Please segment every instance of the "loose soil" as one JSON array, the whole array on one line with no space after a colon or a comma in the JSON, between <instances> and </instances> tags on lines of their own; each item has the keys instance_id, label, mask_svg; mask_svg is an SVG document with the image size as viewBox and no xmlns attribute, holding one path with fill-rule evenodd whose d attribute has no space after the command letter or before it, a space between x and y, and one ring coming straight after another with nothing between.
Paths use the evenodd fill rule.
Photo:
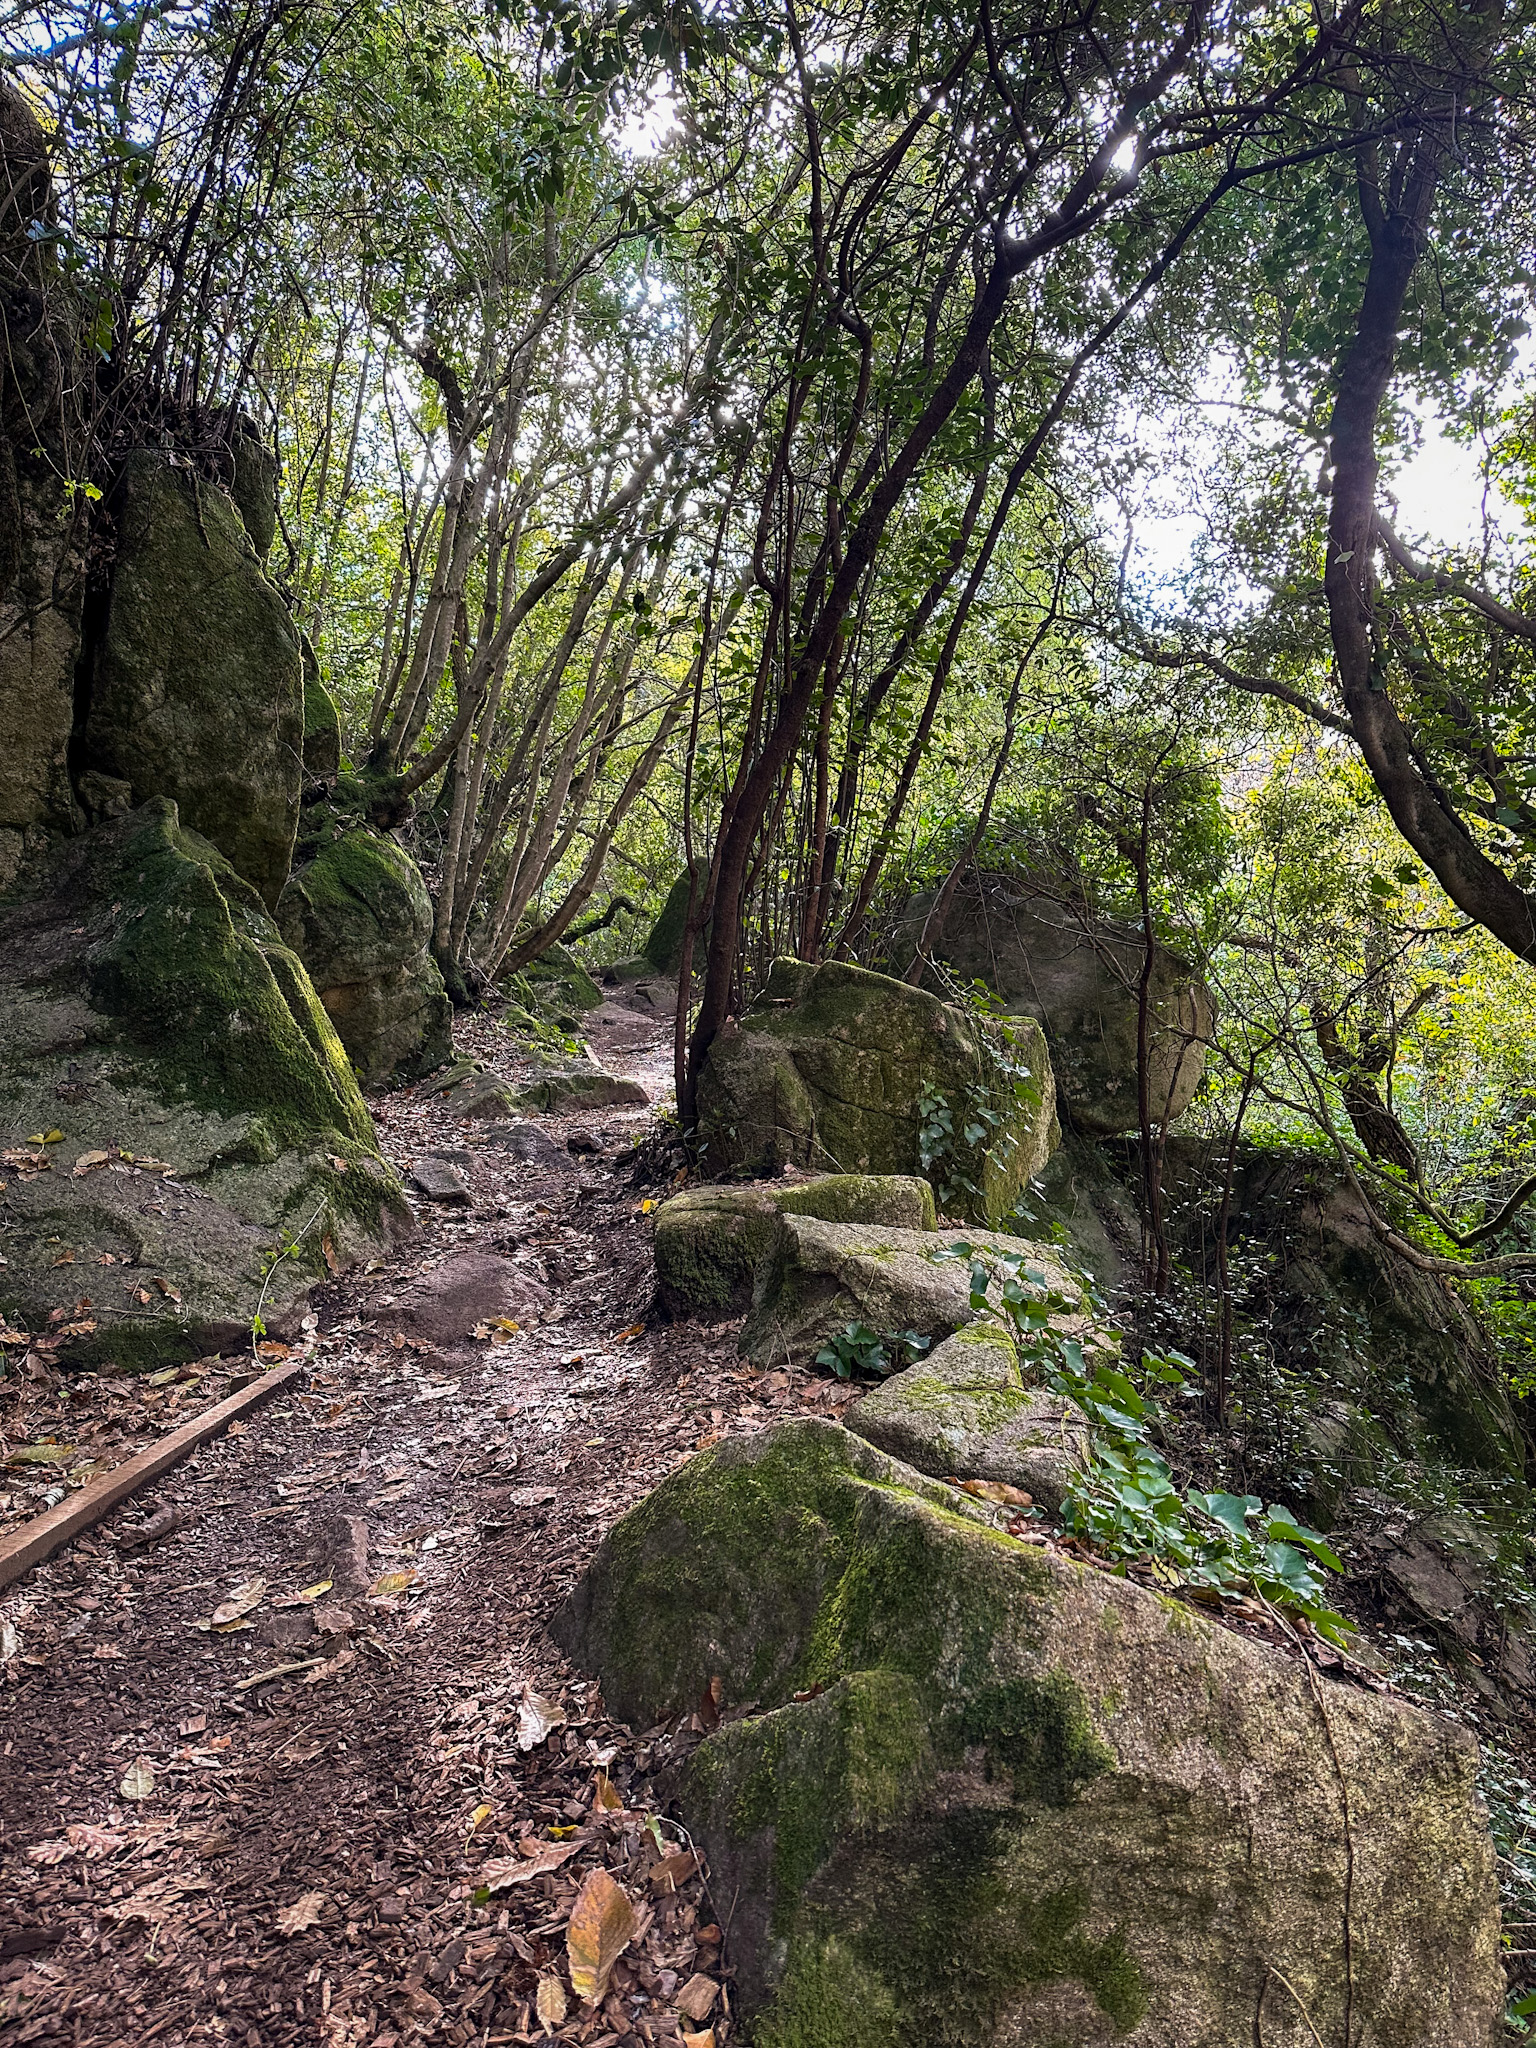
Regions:
<instances>
[{"instance_id":1,"label":"loose soil","mask_svg":"<svg viewBox=\"0 0 1536 2048\"><path fill-rule=\"evenodd\" d=\"M307 1374L0 1597L0 2001L0 2041L287 2047L531 2042L551 2037L535 2012L541 1980L553 2038L607 2048L734 2038L726 1965L730 1913L649 1791L650 1775L702 1726L690 1701L666 1730L622 1728L548 1640L544 1628L611 1522L699 1446L805 1408L834 1412L851 1390L738 1361L734 1328L652 1324L648 1195L617 1160L651 1127L651 1110L529 1119L553 1141L530 1163L417 1093L375 1103L381 1144L405 1172L427 1154L456 1154L473 1196L468 1209L422 1202L421 1228L393 1259L338 1281L316 1298ZM1 1426L10 1445L51 1435L110 1463L207 1404L253 1367L250 1359L209 1360L159 1387L107 1373L73 1387L58 1373L9 1381ZM580 2004L565 1979L566 1927L581 1886L599 1866L614 1872L643 1922L597 2007ZM584 1026L602 1063L662 1093L671 1067L666 1026L636 997L609 1003ZM459 1047L514 1082L528 1073L492 1019L461 1029ZM33 1511L65 1483L59 1470L8 1467L7 1520Z\"/></svg>"}]
</instances>

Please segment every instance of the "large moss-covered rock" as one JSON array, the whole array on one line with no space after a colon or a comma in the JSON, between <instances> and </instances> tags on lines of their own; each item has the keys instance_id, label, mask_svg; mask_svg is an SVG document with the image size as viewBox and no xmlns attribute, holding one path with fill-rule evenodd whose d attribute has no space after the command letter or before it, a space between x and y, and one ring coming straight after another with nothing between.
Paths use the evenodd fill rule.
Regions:
<instances>
[{"instance_id":1,"label":"large moss-covered rock","mask_svg":"<svg viewBox=\"0 0 1536 2048\"><path fill-rule=\"evenodd\" d=\"M616 1525L553 1628L564 1649L600 1677L610 1709L640 1726L690 1706L713 1676L755 1711L708 1736L682 1769L681 1815L709 1856L714 1896L730 1900L737 2004L756 2048L1251 2048L1311 2048L1349 2038L1356 2048L1492 2048L1503 2009L1494 1856L1475 1788L1475 1747L1461 1729L1398 1700L1344 1687L1145 1588L1010 1540L960 1497L823 1422L796 1422L704 1452Z\"/></svg>"},{"instance_id":2,"label":"large moss-covered rock","mask_svg":"<svg viewBox=\"0 0 1536 2048\"><path fill-rule=\"evenodd\" d=\"M239 512L225 492L159 451L141 450L129 455L113 498L116 551L82 738L80 767L121 795L95 804L98 815L157 796L175 801L184 824L209 839L272 908L287 876L297 830L304 730L302 662L298 635L278 590L266 579Z\"/></svg>"},{"instance_id":3,"label":"large moss-covered rock","mask_svg":"<svg viewBox=\"0 0 1536 2048\"><path fill-rule=\"evenodd\" d=\"M10 888L25 858L42 853L51 833L71 826L73 804L67 758L82 627L85 545L82 505L69 491L70 447L78 443L79 421L70 419L74 386L74 308L48 241L35 228L55 216L45 136L31 108L12 84L0 77L0 476L0 893Z\"/></svg>"},{"instance_id":4,"label":"large moss-covered rock","mask_svg":"<svg viewBox=\"0 0 1536 2048\"><path fill-rule=\"evenodd\" d=\"M970 1258L953 1254L951 1235L881 1225L832 1223L813 1216L786 1214L757 1273L752 1305L741 1335L740 1351L761 1363L805 1363L852 1323L859 1322L883 1335L909 1330L937 1342L972 1322ZM1049 1248L996 1233L969 1231L963 1241L992 1271L996 1290L999 1254L1021 1260L1021 1277L1041 1293L1075 1305L1081 1292Z\"/></svg>"},{"instance_id":5,"label":"large moss-covered rock","mask_svg":"<svg viewBox=\"0 0 1536 2048\"><path fill-rule=\"evenodd\" d=\"M660 1306L670 1315L741 1313L750 1303L757 1275L776 1249L781 1217L791 1213L830 1221L875 1223L928 1232L936 1227L934 1198L930 1184L914 1177L887 1175L831 1175L798 1182L771 1182L691 1189L663 1204L656 1214L654 1248Z\"/></svg>"},{"instance_id":6,"label":"large moss-covered rock","mask_svg":"<svg viewBox=\"0 0 1536 2048\"><path fill-rule=\"evenodd\" d=\"M62 845L44 888L0 912L0 1145L14 1156L0 1200L0 1306L13 1324L40 1332L58 1312L72 1355L135 1365L188 1355L248 1334L256 1306L275 1328L316 1282L410 1223L397 1178L378 1155L371 1120L344 1052L299 960L282 942L259 898L210 844L179 826L174 806L162 800ZM26 1140L57 1130L56 1142L37 1148Z\"/></svg>"},{"instance_id":7,"label":"large moss-covered rock","mask_svg":"<svg viewBox=\"0 0 1536 2048\"><path fill-rule=\"evenodd\" d=\"M387 834L358 825L327 844L286 882L275 913L287 944L301 957L360 1079L372 1084L396 1072L412 1078L440 1066L452 1053L452 1007L431 950L432 905L416 864Z\"/></svg>"},{"instance_id":8,"label":"large moss-covered rock","mask_svg":"<svg viewBox=\"0 0 1536 2048\"><path fill-rule=\"evenodd\" d=\"M341 734L338 707L321 681L317 652L306 634L302 641L303 681L303 721L302 756L304 775L311 781L330 781L339 774L341 755Z\"/></svg>"},{"instance_id":9,"label":"large moss-covered rock","mask_svg":"<svg viewBox=\"0 0 1536 2048\"><path fill-rule=\"evenodd\" d=\"M1057 1512L1086 1453L1087 1431L1081 1410L1040 1385L1026 1383L1014 1337L999 1316L986 1315L954 1332L919 1362L885 1380L861 1400L847 1419L853 1432L890 1455L932 1476L997 1480L1026 1491L1038 1506Z\"/></svg>"},{"instance_id":10,"label":"large moss-covered rock","mask_svg":"<svg viewBox=\"0 0 1536 2048\"><path fill-rule=\"evenodd\" d=\"M713 1043L699 1082L699 1116L707 1163L715 1170L736 1165L772 1172L786 1163L830 1172L908 1174L920 1169L925 1115L941 1097L959 1149L935 1166L935 1175L955 1186L962 1171L975 1192L957 1191L952 1199L994 1222L1009 1214L1024 1186L1044 1167L1056 1138L1054 1083L1042 1033L1031 1019L1020 1020L1010 1056L1027 1071L1027 1080L1003 1070L984 1022L922 990L854 966L778 960L752 1009ZM967 1127L985 1132L983 1152L964 1138Z\"/></svg>"},{"instance_id":11,"label":"large moss-covered rock","mask_svg":"<svg viewBox=\"0 0 1536 2048\"><path fill-rule=\"evenodd\" d=\"M674 882L643 947L643 959L655 971L665 976L675 978L679 972L692 883L686 870ZM709 927L707 923L695 938L693 960L697 967L708 944Z\"/></svg>"},{"instance_id":12,"label":"large moss-covered rock","mask_svg":"<svg viewBox=\"0 0 1536 2048\"><path fill-rule=\"evenodd\" d=\"M1047 1037L1063 1122L1095 1136L1127 1132L1140 1128L1138 1081L1139 997L1146 949L1137 930L1094 916L1060 892L1029 886L1013 876L986 874L961 883L934 952L965 980L980 979L999 993L1009 1012L1039 1019ZM1149 1093L1152 1121L1167 1122L1186 1109L1201 1078L1216 1019L1214 998L1192 967L1159 944L1154 947L1150 985ZM892 945L893 965L904 971L935 900L931 893L912 898Z\"/></svg>"}]
</instances>

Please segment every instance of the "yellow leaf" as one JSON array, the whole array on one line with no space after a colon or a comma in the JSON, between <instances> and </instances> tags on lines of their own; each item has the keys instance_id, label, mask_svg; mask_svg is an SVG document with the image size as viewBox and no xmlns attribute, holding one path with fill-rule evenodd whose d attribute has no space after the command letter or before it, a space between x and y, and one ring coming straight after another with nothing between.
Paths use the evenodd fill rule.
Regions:
<instances>
[{"instance_id":1,"label":"yellow leaf","mask_svg":"<svg viewBox=\"0 0 1536 2048\"><path fill-rule=\"evenodd\" d=\"M75 1446L55 1443L38 1443L19 1447L10 1453L7 1462L11 1464L62 1464L70 1462L76 1455Z\"/></svg>"},{"instance_id":2,"label":"yellow leaf","mask_svg":"<svg viewBox=\"0 0 1536 2048\"><path fill-rule=\"evenodd\" d=\"M467 1833L473 1835L493 1813L493 1806L483 1803L475 1807L470 1815Z\"/></svg>"},{"instance_id":3,"label":"yellow leaf","mask_svg":"<svg viewBox=\"0 0 1536 2048\"><path fill-rule=\"evenodd\" d=\"M974 1497L1006 1505L1025 1507L1032 1505L1032 1495L1004 1482L982 1479L967 1479L957 1482L958 1489Z\"/></svg>"},{"instance_id":4,"label":"yellow leaf","mask_svg":"<svg viewBox=\"0 0 1536 2048\"><path fill-rule=\"evenodd\" d=\"M333 1588L333 1579L326 1578L299 1591L295 1597L306 1604L311 1603Z\"/></svg>"},{"instance_id":5,"label":"yellow leaf","mask_svg":"<svg viewBox=\"0 0 1536 2048\"><path fill-rule=\"evenodd\" d=\"M418 1575L413 1569L383 1574L375 1580L368 1590L367 1597L371 1599L386 1598L405 1592L416 1580Z\"/></svg>"},{"instance_id":6,"label":"yellow leaf","mask_svg":"<svg viewBox=\"0 0 1536 2048\"><path fill-rule=\"evenodd\" d=\"M550 1975L541 1978L538 1983L535 2002L536 2015L547 2035L564 2021L567 2010L567 2001L564 1987L558 1976Z\"/></svg>"},{"instance_id":7,"label":"yellow leaf","mask_svg":"<svg viewBox=\"0 0 1536 2048\"><path fill-rule=\"evenodd\" d=\"M628 1896L606 1870L597 1869L588 1876L573 1907L567 1930L567 1951L571 1986L579 1997L590 2004L600 2004L606 1993L613 1966L638 1931L638 1919Z\"/></svg>"},{"instance_id":8,"label":"yellow leaf","mask_svg":"<svg viewBox=\"0 0 1536 2048\"><path fill-rule=\"evenodd\" d=\"M119 1788L122 1796L137 1801L151 1797L154 1790L154 1774L152 1765L148 1759L141 1757L128 1767L121 1780Z\"/></svg>"},{"instance_id":9,"label":"yellow leaf","mask_svg":"<svg viewBox=\"0 0 1536 2048\"><path fill-rule=\"evenodd\" d=\"M650 1215L658 1206L655 1200L647 1198L639 1204L639 1214Z\"/></svg>"},{"instance_id":10,"label":"yellow leaf","mask_svg":"<svg viewBox=\"0 0 1536 2048\"><path fill-rule=\"evenodd\" d=\"M34 1134L27 1139L28 1144L37 1145L54 1144L62 1141L64 1134L60 1129L53 1129L43 1133Z\"/></svg>"}]
</instances>

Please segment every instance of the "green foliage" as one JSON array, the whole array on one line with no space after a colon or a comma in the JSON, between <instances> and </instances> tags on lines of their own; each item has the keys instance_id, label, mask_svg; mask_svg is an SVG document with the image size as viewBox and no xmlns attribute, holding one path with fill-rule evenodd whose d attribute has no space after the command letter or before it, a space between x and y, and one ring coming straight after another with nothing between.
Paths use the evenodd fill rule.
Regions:
<instances>
[{"instance_id":1,"label":"green foliage","mask_svg":"<svg viewBox=\"0 0 1536 2048\"><path fill-rule=\"evenodd\" d=\"M1177 1490L1168 1464L1151 1440L1162 1418L1156 1389L1181 1386L1194 1363L1181 1353L1144 1351L1133 1373L1087 1351L1080 1340L1063 1336L1052 1320L1076 1304L1049 1294L1040 1269L1026 1266L1022 1254L975 1254L970 1244L955 1243L949 1255L971 1260L971 1307L987 1310L994 1294L1017 1333L1022 1357L1035 1367L1052 1391L1072 1401L1088 1422L1089 1460L1068 1490L1062 1516L1068 1528L1111 1559L1153 1559L1190 1590L1219 1600L1249 1593L1286 1613L1302 1617L1320 1634L1343 1642L1349 1624L1325 1602L1324 1570L1339 1573L1343 1566L1321 1536L1257 1497Z\"/></svg>"},{"instance_id":2,"label":"green foliage","mask_svg":"<svg viewBox=\"0 0 1536 2048\"><path fill-rule=\"evenodd\" d=\"M883 1335L861 1322L854 1322L833 1338L816 1356L815 1363L845 1381L858 1377L883 1378L903 1369L924 1355L930 1347L931 1339L909 1330Z\"/></svg>"}]
</instances>

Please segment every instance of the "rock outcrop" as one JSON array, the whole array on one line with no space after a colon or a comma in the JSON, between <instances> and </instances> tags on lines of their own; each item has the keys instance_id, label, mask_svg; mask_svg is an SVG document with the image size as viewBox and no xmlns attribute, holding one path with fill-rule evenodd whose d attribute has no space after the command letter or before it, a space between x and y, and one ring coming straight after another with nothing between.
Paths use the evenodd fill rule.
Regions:
<instances>
[{"instance_id":1,"label":"rock outcrop","mask_svg":"<svg viewBox=\"0 0 1536 2048\"><path fill-rule=\"evenodd\" d=\"M1022 1018L1009 1056L1024 1072L1004 1070L983 1022L925 992L858 967L832 963L819 966L776 960L764 989L739 1024L723 1030L711 1048L699 1085L700 1129L711 1171L737 1166L772 1173L786 1164L833 1173L907 1174L922 1171L925 1128L939 1154L932 1178L950 1188L952 1204L993 1221L1003 1218L1049 1157L1056 1138L1054 1080L1039 1026ZM936 1104L948 1118L950 1136L934 1118Z\"/></svg>"},{"instance_id":2,"label":"rock outcrop","mask_svg":"<svg viewBox=\"0 0 1536 2048\"><path fill-rule=\"evenodd\" d=\"M1037 1507L1056 1514L1086 1454L1087 1434L1084 1416L1071 1402L1025 1380L1013 1334L999 1317L987 1315L961 1327L917 1363L893 1375L863 1397L847 1418L851 1431L888 1454L929 1475L999 1481L1025 1491Z\"/></svg>"},{"instance_id":3,"label":"rock outcrop","mask_svg":"<svg viewBox=\"0 0 1536 2048\"><path fill-rule=\"evenodd\" d=\"M361 1081L372 1085L394 1074L414 1079L442 1065L452 1055L452 1007L430 948L433 923L431 902L416 864L388 834L361 824L322 845L315 857L290 876L277 903L276 918L286 941L302 959Z\"/></svg>"},{"instance_id":4,"label":"rock outcrop","mask_svg":"<svg viewBox=\"0 0 1536 2048\"><path fill-rule=\"evenodd\" d=\"M932 1187L913 1176L834 1175L806 1180L691 1189L664 1203L656 1213L654 1248L659 1304L669 1316L740 1314L750 1305L757 1278L776 1252L782 1216L796 1214L836 1222L874 1223L927 1232L937 1227Z\"/></svg>"},{"instance_id":5,"label":"rock outcrop","mask_svg":"<svg viewBox=\"0 0 1536 2048\"><path fill-rule=\"evenodd\" d=\"M1048 1043L1062 1121L1091 1136L1124 1133L1140 1128L1138 1085L1139 991L1146 953L1138 931L1089 915L1048 889L1031 887L1014 877L988 874L961 885L933 951L964 980L981 979L999 994L1008 1012L1040 1020ZM1202 1077L1217 1014L1211 992L1189 965L1165 947L1156 945L1150 983L1149 1095L1152 1121L1169 1122L1187 1107ZM893 964L903 971L922 933L934 895L914 896L891 944Z\"/></svg>"},{"instance_id":6,"label":"rock outcrop","mask_svg":"<svg viewBox=\"0 0 1536 2048\"><path fill-rule=\"evenodd\" d=\"M981 1508L830 1425L807 1420L715 1447L684 1465L614 1528L553 1628L561 1647L600 1678L610 1711L641 1727L689 1707L713 1678L748 1711L708 1734L682 1767L676 1789L683 1820L709 1857L715 1895L730 1900L736 2001L756 2048L1109 2048L1311 2048L1347 2037L1361 2048L1492 2048L1503 2006L1494 1855L1475 1787L1475 1747L1462 1729L1398 1700L1339 1685L1171 1599L1004 1535Z\"/></svg>"},{"instance_id":7,"label":"rock outcrop","mask_svg":"<svg viewBox=\"0 0 1536 2048\"><path fill-rule=\"evenodd\" d=\"M169 1362L250 1337L253 1314L279 1329L315 1283L410 1225L397 1177L378 1155L370 1118L341 1045L298 958L283 944L259 897L210 843L180 826L173 804L160 799L60 845L43 888L0 909L0 1132L7 1161L0 1203L0 1307L14 1326L60 1337L63 1357L138 1366Z\"/></svg>"},{"instance_id":8,"label":"rock outcrop","mask_svg":"<svg viewBox=\"0 0 1536 2048\"><path fill-rule=\"evenodd\" d=\"M0 469L0 893L10 887L25 858L43 854L51 832L70 829L75 813L68 764L85 587L85 502L73 493L69 443L79 435L71 410L74 307L48 243L33 227L54 217L45 137L33 112L15 87L0 77Z\"/></svg>"},{"instance_id":9,"label":"rock outcrop","mask_svg":"<svg viewBox=\"0 0 1536 2048\"><path fill-rule=\"evenodd\" d=\"M971 1305L971 1260L952 1251L953 1234L878 1225L828 1222L809 1215L784 1214L756 1276L752 1305L739 1340L742 1353L762 1363L806 1363L853 1322L885 1335L909 1330L934 1342L952 1335L977 1317ZM1041 1292L1071 1304L1079 1301L1079 1289L1048 1247L994 1233L969 1231L961 1241L996 1274L998 1254L1012 1255Z\"/></svg>"},{"instance_id":10,"label":"rock outcrop","mask_svg":"<svg viewBox=\"0 0 1536 2048\"><path fill-rule=\"evenodd\" d=\"M287 877L296 839L303 774L304 708L300 640L281 595L267 580L240 513L227 494L168 453L144 449L128 456L112 499L115 552L80 744L81 796L96 817L119 814L155 796L174 801L185 826L206 837L273 909Z\"/></svg>"}]
</instances>

